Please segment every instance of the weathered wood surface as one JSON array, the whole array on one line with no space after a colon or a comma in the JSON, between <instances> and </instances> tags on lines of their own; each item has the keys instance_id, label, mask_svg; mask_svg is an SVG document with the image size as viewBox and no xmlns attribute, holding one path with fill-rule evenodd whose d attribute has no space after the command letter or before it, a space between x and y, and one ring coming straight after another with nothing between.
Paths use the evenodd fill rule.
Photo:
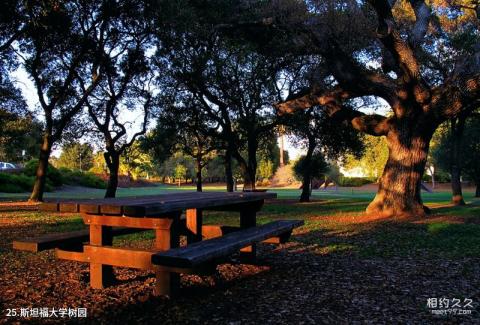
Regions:
<instances>
[{"instance_id":1,"label":"weathered wood surface","mask_svg":"<svg viewBox=\"0 0 480 325\"><path fill-rule=\"evenodd\" d=\"M276 193L260 192L236 192L232 193L226 192L186 192L184 193L174 193L159 195L120 198L98 199L70 199L48 200L40 205L40 209L44 211L67 212L79 212L89 214L122 215L135 217L161 216L172 212L181 211L194 208L199 209L203 209L216 208L224 206L236 206L241 209L241 204L269 199L276 198Z\"/></svg>"},{"instance_id":2,"label":"weathered wood surface","mask_svg":"<svg viewBox=\"0 0 480 325\"><path fill-rule=\"evenodd\" d=\"M152 255L152 263L156 265L184 268L193 268L202 264L234 253L240 249L262 241L268 238L287 233L304 224L303 220L279 220L261 226L253 227L244 229L227 234L223 236L191 244L185 247L178 248Z\"/></svg>"},{"instance_id":3,"label":"weathered wood surface","mask_svg":"<svg viewBox=\"0 0 480 325\"><path fill-rule=\"evenodd\" d=\"M27 239L13 241L13 249L34 252L38 252L50 249L62 247L66 247L70 245L74 245L89 241L90 233L89 229L59 233L48 234L36 237L26 238ZM147 230L145 229L139 229L119 227L117 228L113 228L112 233L113 236L125 235Z\"/></svg>"}]
</instances>

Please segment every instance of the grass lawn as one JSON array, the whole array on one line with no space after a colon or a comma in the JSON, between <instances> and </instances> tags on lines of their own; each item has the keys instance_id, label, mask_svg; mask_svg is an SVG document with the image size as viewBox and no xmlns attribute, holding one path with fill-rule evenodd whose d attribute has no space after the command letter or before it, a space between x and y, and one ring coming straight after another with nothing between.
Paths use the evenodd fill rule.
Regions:
<instances>
[{"instance_id":1,"label":"grass lawn","mask_svg":"<svg viewBox=\"0 0 480 325\"><path fill-rule=\"evenodd\" d=\"M450 194L446 191L423 195L425 203L432 208L432 214L426 219L396 220L377 220L362 214L375 192L364 190L315 191L311 203L298 203L299 190L271 189L278 194L278 199L267 202L259 214L258 223L279 219L304 219L305 225L295 231L290 243L276 247L269 246L261 247L259 265L228 264L219 266L220 282L210 277L182 276L183 297L173 301L150 296L153 283L152 274L146 271L115 269L122 284L101 291L91 290L88 286L88 267L80 263L55 260L52 251L35 254L11 251L12 240L34 234L75 230L84 227L79 215L43 213L7 203L0 204L0 291L5 292L2 309L19 307L56 307L56 303L89 308L90 321L117 322L136 319L139 323L159 322L172 323L252 323L273 321L282 323L357 322L392 323L402 322L425 323L435 322L472 323L479 321L480 281L480 203L469 191L464 195L468 205L461 207L449 206ZM473 308L466 308L472 315L433 315L427 304L428 298L441 298L450 299L473 299ZM156 194L176 191L193 190L193 187L160 186L147 188L119 189L119 196ZM154 235L147 233L117 237L115 244L148 247ZM215 224L234 224L238 219L232 218L225 212L206 212L205 222ZM103 191L49 193L46 197L102 197ZM15 199L23 196L0 194L1 198ZM8 320L3 313L0 317L0 322ZM210 186L207 190L224 190Z\"/></svg>"}]
</instances>

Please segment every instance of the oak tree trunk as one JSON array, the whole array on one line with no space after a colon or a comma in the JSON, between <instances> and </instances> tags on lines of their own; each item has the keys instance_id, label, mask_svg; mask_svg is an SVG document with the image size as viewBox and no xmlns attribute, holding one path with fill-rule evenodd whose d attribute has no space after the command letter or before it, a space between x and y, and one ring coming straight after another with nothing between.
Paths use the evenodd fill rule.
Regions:
<instances>
[{"instance_id":1,"label":"oak tree trunk","mask_svg":"<svg viewBox=\"0 0 480 325\"><path fill-rule=\"evenodd\" d=\"M406 119L402 122L397 121L395 125L391 125L386 138L389 151L389 156L382 175L380 179L378 191L374 199L367 208L367 213L379 214L383 216L408 217L411 216L424 216L428 209L423 204L421 197L421 179L425 168L429 147L434 128L430 125L419 125L414 121Z\"/></svg>"},{"instance_id":2,"label":"oak tree trunk","mask_svg":"<svg viewBox=\"0 0 480 325\"><path fill-rule=\"evenodd\" d=\"M463 196L461 182L461 173L462 167L460 154L461 150L461 144L465 125L465 121L466 117L462 114L458 118L458 120L455 118L451 120L451 131L452 135L451 150L451 177L452 199L452 203L455 205L466 205Z\"/></svg>"},{"instance_id":3,"label":"oak tree trunk","mask_svg":"<svg viewBox=\"0 0 480 325\"><path fill-rule=\"evenodd\" d=\"M227 149L225 155L224 160L225 168L226 182L227 192L233 192L234 190L234 183L232 167L232 156L231 151Z\"/></svg>"},{"instance_id":4,"label":"oak tree trunk","mask_svg":"<svg viewBox=\"0 0 480 325\"><path fill-rule=\"evenodd\" d=\"M202 165L201 156L197 156L196 161L196 184L197 192L202 192Z\"/></svg>"},{"instance_id":5,"label":"oak tree trunk","mask_svg":"<svg viewBox=\"0 0 480 325\"><path fill-rule=\"evenodd\" d=\"M50 156L53 143L52 137L49 135L44 135L43 140L40 151L39 159L39 163L36 172L36 177L32 192L29 199L30 202L39 202L43 201L43 196L47 177L48 165L48 161Z\"/></svg>"},{"instance_id":6,"label":"oak tree trunk","mask_svg":"<svg viewBox=\"0 0 480 325\"><path fill-rule=\"evenodd\" d=\"M109 177L107 185L106 193L105 194L105 198L114 198L116 195L116 191L118 187L118 174L120 162L120 156L116 151L112 151L104 153L106 163L109 170Z\"/></svg>"},{"instance_id":7,"label":"oak tree trunk","mask_svg":"<svg viewBox=\"0 0 480 325\"><path fill-rule=\"evenodd\" d=\"M302 177L302 192L300 198L300 202L309 202L310 200L311 188L311 162L315 145L314 141L309 140L309 144L306 156L305 155L304 165L304 169Z\"/></svg>"}]
</instances>

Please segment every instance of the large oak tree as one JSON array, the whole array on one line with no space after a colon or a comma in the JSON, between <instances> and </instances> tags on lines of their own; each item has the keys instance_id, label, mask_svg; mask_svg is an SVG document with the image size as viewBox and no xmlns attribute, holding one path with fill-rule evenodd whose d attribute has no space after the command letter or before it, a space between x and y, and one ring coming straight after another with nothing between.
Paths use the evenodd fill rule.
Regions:
<instances>
[{"instance_id":1,"label":"large oak tree","mask_svg":"<svg viewBox=\"0 0 480 325\"><path fill-rule=\"evenodd\" d=\"M420 193L421 178L424 172L430 141L434 131L442 122L478 106L480 86L480 43L478 37L477 5L468 6L466 1L379 0L359 1L311 1L303 5L295 1L273 2L266 6L262 19L253 22L230 24L224 29L244 34L251 40L259 40L259 31L263 31L260 50L265 52L268 46L286 51L319 56L322 62L316 78L305 91L291 94L287 100L277 106L286 113L320 104L331 115L349 122L352 127L361 132L376 136L386 136L389 152L389 157L380 180L377 195L367 208L367 212L391 216L424 215L428 209L424 207ZM389 115L367 114L351 108L355 99L373 96L386 102L390 110ZM271 39L272 46L264 42L266 35L280 35Z\"/></svg>"}]
</instances>

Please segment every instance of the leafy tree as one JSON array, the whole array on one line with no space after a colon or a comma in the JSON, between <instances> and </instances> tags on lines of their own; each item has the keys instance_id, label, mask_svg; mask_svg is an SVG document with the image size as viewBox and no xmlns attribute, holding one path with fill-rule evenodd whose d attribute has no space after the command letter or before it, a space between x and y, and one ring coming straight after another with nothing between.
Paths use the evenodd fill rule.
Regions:
<instances>
[{"instance_id":1,"label":"leafy tree","mask_svg":"<svg viewBox=\"0 0 480 325\"><path fill-rule=\"evenodd\" d=\"M60 156L56 162L56 167L63 167L71 169L78 169L84 171L88 170L93 167L93 148L87 143L81 143L75 142L67 144L62 147L62 152Z\"/></svg>"},{"instance_id":2,"label":"leafy tree","mask_svg":"<svg viewBox=\"0 0 480 325\"><path fill-rule=\"evenodd\" d=\"M351 169L359 167L365 172L367 177L371 177L380 178L388 158L388 149L386 141L383 137L375 137L366 135L362 137L364 148L363 154L360 158L350 154L347 154L342 165L346 169Z\"/></svg>"},{"instance_id":3,"label":"leafy tree","mask_svg":"<svg viewBox=\"0 0 480 325\"><path fill-rule=\"evenodd\" d=\"M461 157L461 173L469 179L474 181L476 185L476 191L475 196L480 197L480 168L478 162L480 158L480 153L478 141L480 134L480 118L478 113L473 113L465 122L463 135L461 139L461 145L457 148L459 149L458 156ZM454 149L452 143L456 141L454 129L450 128L444 128L444 132L441 134L438 145L433 149L433 157L436 165L446 170L451 170L452 166L455 162L455 156L451 153Z\"/></svg>"},{"instance_id":4,"label":"leafy tree","mask_svg":"<svg viewBox=\"0 0 480 325\"><path fill-rule=\"evenodd\" d=\"M290 94L286 101L277 106L285 113L321 104L330 115L343 119L358 131L375 136L385 136L389 149L389 156L380 181L377 195L368 207L366 212L392 216L424 215L428 210L423 206L420 190L431 138L435 130L441 123L477 106L480 88L480 53L478 29L479 21L475 5L468 6L462 1L369 0L365 1L293 1L259 1L245 9L250 15L249 21L245 21L245 13L230 19L230 23L220 25L231 37L243 36L256 46L258 51L276 56L293 53L318 57L319 64L312 72L308 88ZM358 105L352 105L369 98L381 99L388 104L392 114L384 115L357 110Z\"/></svg>"},{"instance_id":5,"label":"leafy tree","mask_svg":"<svg viewBox=\"0 0 480 325\"><path fill-rule=\"evenodd\" d=\"M95 35L98 46L98 51L96 55L102 58L100 73L102 79L85 103L88 108L88 112L95 126L97 132L102 135L105 147L104 157L109 171L109 177L105 197L115 197L118 184L118 173L120 165L120 157L128 147L132 146L136 139L147 132L149 114L154 104L152 89L152 77L146 52L150 47L150 41L147 23L138 19L145 16L143 2L128 0L110 4L109 10L117 16L119 21L112 20L110 28L103 28ZM128 129L132 122L121 117L129 111L131 115L138 113L141 117L140 127L138 131L132 134L128 134ZM88 96L90 91L87 87L83 87L83 96Z\"/></svg>"},{"instance_id":6,"label":"leafy tree","mask_svg":"<svg viewBox=\"0 0 480 325\"><path fill-rule=\"evenodd\" d=\"M308 160L306 155L302 156L294 163L293 168L294 173L296 178L304 180L304 175L308 173L311 178L319 178L329 171L329 166L322 154L316 152ZM310 194L311 186L310 181L307 185L308 187L306 191L309 191L308 199L300 202L308 202ZM302 194L306 190L303 188L302 187ZM305 186L305 183L302 185Z\"/></svg>"},{"instance_id":7,"label":"leafy tree","mask_svg":"<svg viewBox=\"0 0 480 325\"><path fill-rule=\"evenodd\" d=\"M40 143L42 131L42 126L39 122L35 120L31 114L20 115L5 111L0 108L0 160L12 162L22 162L29 160L38 155L38 148Z\"/></svg>"},{"instance_id":8,"label":"leafy tree","mask_svg":"<svg viewBox=\"0 0 480 325\"><path fill-rule=\"evenodd\" d=\"M271 104L279 99L279 83L280 73L287 63L285 59L274 59L254 53L245 47L224 42L210 30L204 30L201 25L193 24L190 30L175 31L162 36L162 48L157 54L157 66L163 71L170 71L172 87L177 90L177 95L183 98L191 98L192 102L203 111L203 115L209 119L207 134L216 138L225 151L226 171L227 179L231 179L231 158L235 159L243 171L244 189L254 189L257 169L257 152L262 142L272 137L277 118L275 109Z\"/></svg>"},{"instance_id":9,"label":"leafy tree","mask_svg":"<svg viewBox=\"0 0 480 325\"><path fill-rule=\"evenodd\" d=\"M221 146L212 134L216 135L210 128L208 124L208 116L199 108L197 103L190 97L182 97L181 103L174 103L172 99L166 100L157 122L157 126L153 133L158 132L161 134L168 134L173 137L166 143L170 142L176 149L181 151L186 155L192 157L195 162L197 191L202 192L202 171L208 163L214 156L216 150L221 148ZM160 141L165 142L165 140L154 134L153 136ZM180 98L176 96L176 101Z\"/></svg>"},{"instance_id":10,"label":"leafy tree","mask_svg":"<svg viewBox=\"0 0 480 325\"><path fill-rule=\"evenodd\" d=\"M303 174L300 178L302 181L302 192L300 198L300 202L308 202L310 197L311 180L315 177L312 173L315 173L314 164L319 163L314 161L316 152L322 152L331 160L337 159L342 155L350 153L351 156L357 156L363 151L363 145L357 133L337 121L330 119L323 109L319 107L312 107L303 111L299 111L294 114L284 117L285 130L299 147L307 148L307 152L301 161Z\"/></svg>"},{"instance_id":11,"label":"leafy tree","mask_svg":"<svg viewBox=\"0 0 480 325\"><path fill-rule=\"evenodd\" d=\"M178 164L175 166L174 175L175 179L179 180L178 181L178 186L182 185L181 184L181 180L186 178L187 174L187 169L184 165Z\"/></svg>"},{"instance_id":12,"label":"leafy tree","mask_svg":"<svg viewBox=\"0 0 480 325\"><path fill-rule=\"evenodd\" d=\"M258 165L258 169L257 173L261 179L266 180L264 179L268 179L273 176L273 165L272 161L267 159L268 160L260 160L259 164Z\"/></svg>"}]
</instances>

